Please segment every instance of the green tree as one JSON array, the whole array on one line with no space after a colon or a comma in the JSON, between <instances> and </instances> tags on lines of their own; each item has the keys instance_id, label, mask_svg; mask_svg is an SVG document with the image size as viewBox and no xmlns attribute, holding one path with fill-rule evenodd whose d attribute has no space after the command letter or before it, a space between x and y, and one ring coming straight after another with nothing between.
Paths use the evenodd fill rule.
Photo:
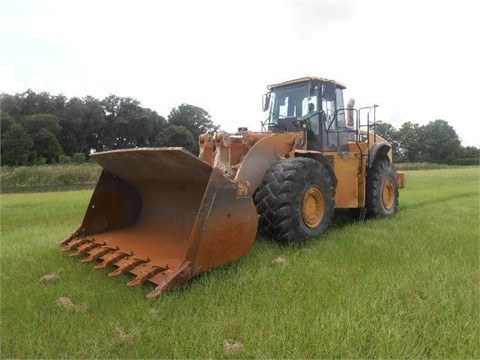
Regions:
<instances>
[{"instance_id":1,"label":"green tree","mask_svg":"<svg viewBox=\"0 0 480 360\"><path fill-rule=\"evenodd\" d=\"M165 119L152 110L141 107L139 101L128 97L123 98L113 95L111 95L103 100L103 108L105 112L105 125L99 137L99 141L96 148L100 150L105 149L128 148L140 146L150 146L154 140L156 135L166 123Z\"/></svg>"},{"instance_id":2,"label":"green tree","mask_svg":"<svg viewBox=\"0 0 480 360\"><path fill-rule=\"evenodd\" d=\"M452 161L457 158L461 148L461 143L459 138L453 127L450 126L447 121L438 119L425 125L422 130L422 138L424 146L424 151L427 156L427 161L439 163L447 163Z\"/></svg>"},{"instance_id":3,"label":"green tree","mask_svg":"<svg viewBox=\"0 0 480 360\"><path fill-rule=\"evenodd\" d=\"M4 113L8 114L13 118L19 119L25 115L22 111L22 107L21 100L18 94L14 95L13 95L2 93L0 96L0 100L2 111L2 118Z\"/></svg>"},{"instance_id":4,"label":"green tree","mask_svg":"<svg viewBox=\"0 0 480 360\"><path fill-rule=\"evenodd\" d=\"M198 153L198 147L197 143L199 135L208 132L214 132L218 130L219 126L214 125L208 112L202 108L184 103L176 108L173 108L167 118L168 124L173 125L184 126L192 135L195 141L195 147L193 151L194 153Z\"/></svg>"},{"instance_id":5,"label":"green tree","mask_svg":"<svg viewBox=\"0 0 480 360\"><path fill-rule=\"evenodd\" d=\"M24 93L19 95L21 106L22 112L24 116L42 113L45 114L57 114L57 104L54 98L50 94L46 92L36 93L30 89Z\"/></svg>"},{"instance_id":6,"label":"green tree","mask_svg":"<svg viewBox=\"0 0 480 360\"><path fill-rule=\"evenodd\" d=\"M423 143L423 136L421 127L417 124L411 122L407 122L402 124L402 125L398 131L397 139L399 146L399 152L401 155L402 160L410 162L423 161L427 161L427 156L425 153L425 147Z\"/></svg>"},{"instance_id":7,"label":"green tree","mask_svg":"<svg viewBox=\"0 0 480 360\"><path fill-rule=\"evenodd\" d=\"M63 150L55 135L51 131L46 128L42 128L34 137L34 146L37 156L41 158L45 158L48 163L54 163L58 162L58 157L63 154Z\"/></svg>"},{"instance_id":8,"label":"green tree","mask_svg":"<svg viewBox=\"0 0 480 360\"><path fill-rule=\"evenodd\" d=\"M463 159L466 158L477 158L477 160L480 156L480 149L472 146L468 146L466 147L462 147L460 150L459 154L459 158Z\"/></svg>"},{"instance_id":9,"label":"green tree","mask_svg":"<svg viewBox=\"0 0 480 360\"><path fill-rule=\"evenodd\" d=\"M194 138L190 131L184 126L180 125L168 125L160 131L156 137L154 142L155 146L166 147L183 147L191 152L195 151L197 147L197 143Z\"/></svg>"},{"instance_id":10,"label":"green tree","mask_svg":"<svg viewBox=\"0 0 480 360\"><path fill-rule=\"evenodd\" d=\"M13 123L5 133L3 133L1 146L2 152L2 164L15 165L23 165L27 163L29 155L34 143L32 139L21 125L17 123Z\"/></svg>"},{"instance_id":11,"label":"green tree","mask_svg":"<svg viewBox=\"0 0 480 360\"><path fill-rule=\"evenodd\" d=\"M60 116L64 108L66 100L65 96L61 94L56 96L53 96L46 92L43 92L38 94L30 89L25 92L13 95L2 93L0 96L0 101L2 105L2 111L7 113L14 118L18 120L28 115L33 115L42 113L45 114L50 114Z\"/></svg>"},{"instance_id":12,"label":"green tree","mask_svg":"<svg viewBox=\"0 0 480 360\"><path fill-rule=\"evenodd\" d=\"M9 128L12 124L16 122L14 118L7 113L3 111L1 111L0 120L1 130L1 134L4 134Z\"/></svg>"},{"instance_id":13,"label":"green tree","mask_svg":"<svg viewBox=\"0 0 480 360\"><path fill-rule=\"evenodd\" d=\"M96 142L95 138L100 132L105 123L105 118L102 106L102 102L90 96L88 96L82 99L75 97L71 99L67 102L59 123L62 129L59 135L59 140L66 154L72 157L74 153L85 153L88 151L87 147L94 147L95 145L88 142Z\"/></svg>"},{"instance_id":14,"label":"green tree","mask_svg":"<svg viewBox=\"0 0 480 360\"><path fill-rule=\"evenodd\" d=\"M460 140L454 129L444 120L437 119L423 126L409 122L403 124L396 134L396 139L400 148L399 152L405 161L414 162L420 161L442 163L449 163L461 156L462 149Z\"/></svg>"},{"instance_id":15,"label":"green tree","mask_svg":"<svg viewBox=\"0 0 480 360\"><path fill-rule=\"evenodd\" d=\"M50 114L37 114L33 115L28 115L23 117L20 121L21 124L25 129L28 134L33 140L33 152L31 155L31 161L34 163L42 162L42 158L49 163L57 162L58 156L63 154L63 150L58 141L57 136L61 130L57 116Z\"/></svg>"},{"instance_id":16,"label":"green tree","mask_svg":"<svg viewBox=\"0 0 480 360\"><path fill-rule=\"evenodd\" d=\"M34 137L33 136L43 129L48 129L52 134L57 135L61 131L61 127L59 123L58 117L52 114L48 114L40 113L41 114L27 115L20 119L20 122L30 136Z\"/></svg>"}]
</instances>

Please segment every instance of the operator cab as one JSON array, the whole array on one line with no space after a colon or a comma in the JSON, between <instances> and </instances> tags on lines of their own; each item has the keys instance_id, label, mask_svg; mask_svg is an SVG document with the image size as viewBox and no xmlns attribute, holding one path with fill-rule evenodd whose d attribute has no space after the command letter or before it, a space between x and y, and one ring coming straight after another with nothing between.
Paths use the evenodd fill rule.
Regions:
<instances>
[{"instance_id":1,"label":"operator cab","mask_svg":"<svg viewBox=\"0 0 480 360\"><path fill-rule=\"evenodd\" d=\"M268 119L262 124L271 132L306 131L307 149L322 151L343 150L348 148L348 137L343 96L343 90L345 86L332 80L316 77L307 77L268 86L269 92L264 95L263 107L264 111L269 111Z\"/></svg>"}]
</instances>

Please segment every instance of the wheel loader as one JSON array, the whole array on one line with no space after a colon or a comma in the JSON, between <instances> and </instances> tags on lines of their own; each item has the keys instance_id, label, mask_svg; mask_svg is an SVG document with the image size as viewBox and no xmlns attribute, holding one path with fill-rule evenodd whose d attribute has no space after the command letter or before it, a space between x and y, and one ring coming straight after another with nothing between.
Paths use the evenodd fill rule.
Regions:
<instances>
[{"instance_id":1,"label":"wheel loader","mask_svg":"<svg viewBox=\"0 0 480 360\"><path fill-rule=\"evenodd\" d=\"M127 285L133 286L148 282L157 285L146 297L153 298L165 291L183 287L196 275L240 258L249 251L258 234L284 244L298 244L324 234L331 226L335 209L352 209L361 220L366 217L383 218L396 214L400 189L405 186L405 174L396 171L392 163L392 146L376 132L376 105L356 109L352 99L345 107L343 96L344 84L319 77L306 77L272 85L263 97L263 109L268 112L268 118L262 123L262 132L253 132L241 127L234 135L224 132L200 135L198 157L181 148L139 148L99 152L91 155L103 168L80 227L59 244L73 256L83 255L81 262L96 262L96 269L112 268L109 277L129 273L131 278Z\"/></svg>"}]
</instances>

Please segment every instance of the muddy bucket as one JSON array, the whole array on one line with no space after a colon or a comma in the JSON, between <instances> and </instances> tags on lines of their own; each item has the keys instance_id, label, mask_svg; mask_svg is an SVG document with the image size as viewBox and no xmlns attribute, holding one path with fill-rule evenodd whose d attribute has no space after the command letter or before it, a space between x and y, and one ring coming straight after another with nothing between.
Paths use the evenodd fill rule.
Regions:
<instances>
[{"instance_id":1,"label":"muddy bucket","mask_svg":"<svg viewBox=\"0 0 480 360\"><path fill-rule=\"evenodd\" d=\"M252 199L245 190L248 184L227 179L219 170L202 161L182 148L146 148L121 150L97 153L91 156L104 168L94 191L81 226L77 231L60 243L66 251L73 251L72 256L84 254L83 262L101 261L95 268L117 267L109 276L131 273L136 277L127 284L133 286L148 281L158 285L147 297L154 297L166 290L174 289L185 285L190 278L200 273L240 258L250 249L256 237L257 225L257 213Z\"/></svg>"}]
</instances>

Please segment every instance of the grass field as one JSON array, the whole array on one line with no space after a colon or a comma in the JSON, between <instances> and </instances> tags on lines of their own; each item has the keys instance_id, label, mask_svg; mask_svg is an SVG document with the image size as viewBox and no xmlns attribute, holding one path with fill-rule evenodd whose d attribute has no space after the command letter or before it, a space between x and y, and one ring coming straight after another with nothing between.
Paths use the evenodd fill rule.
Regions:
<instances>
[{"instance_id":1,"label":"grass field","mask_svg":"<svg viewBox=\"0 0 480 360\"><path fill-rule=\"evenodd\" d=\"M86 265L62 252L56 243L79 226L91 194L87 191L1 195L1 358L480 358L480 328L479 298L480 172L478 168L409 171L406 189L401 190L399 212L395 217L387 220L352 223L339 213L332 231L321 239L313 240L300 247L283 247L259 238L249 254L240 260L194 279L187 288L148 301L145 296L154 286L126 287L128 276L110 278L105 275L111 270L93 270L93 264ZM58 275L58 282L42 283L41 278L48 274ZM70 299L72 303L57 304L61 296Z\"/></svg>"}]
</instances>

